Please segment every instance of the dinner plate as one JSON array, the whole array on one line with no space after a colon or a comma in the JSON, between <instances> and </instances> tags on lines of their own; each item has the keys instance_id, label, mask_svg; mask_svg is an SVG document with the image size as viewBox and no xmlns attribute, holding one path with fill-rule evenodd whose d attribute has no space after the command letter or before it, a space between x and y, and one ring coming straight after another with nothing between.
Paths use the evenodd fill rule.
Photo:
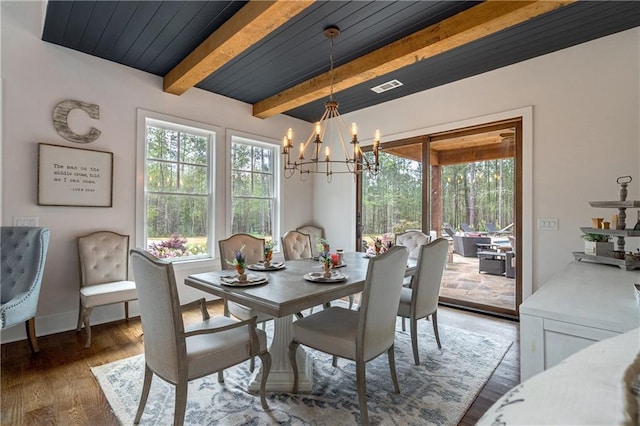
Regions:
<instances>
[{"instance_id":1,"label":"dinner plate","mask_svg":"<svg viewBox=\"0 0 640 426\"><path fill-rule=\"evenodd\" d=\"M341 282L347 280L348 276L345 275L338 272L332 272L331 278L325 278L323 272L311 272L304 275L304 279L309 281L321 283L336 283Z\"/></svg>"},{"instance_id":2,"label":"dinner plate","mask_svg":"<svg viewBox=\"0 0 640 426\"><path fill-rule=\"evenodd\" d=\"M285 264L282 262L272 262L270 266L269 267L265 267L264 263L260 263L252 264L247 266L247 269L257 271L272 271L284 269L286 268Z\"/></svg>"},{"instance_id":3,"label":"dinner plate","mask_svg":"<svg viewBox=\"0 0 640 426\"><path fill-rule=\"evenodd\" d=\"M243 281L240 281L237 275L226 276L220 277L220 284L228 286L239 287L243 287L257 285L265 283L268 281L268 277L262 277L252 274L247 274L247 280Z\"/></svg>"}]
</instances>

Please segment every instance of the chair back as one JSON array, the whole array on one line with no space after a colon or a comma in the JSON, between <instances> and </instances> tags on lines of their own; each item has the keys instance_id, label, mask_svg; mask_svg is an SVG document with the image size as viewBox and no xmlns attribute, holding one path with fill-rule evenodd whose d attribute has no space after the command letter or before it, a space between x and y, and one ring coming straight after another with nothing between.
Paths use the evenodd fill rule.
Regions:
<instances>
[{"instance_id":1,"label":"chair back","mask_svg":"<svg viewBox=\"0 0 640 426\"><path fill-rule=\"evenodd\" d=\"M439 294L444 268L448 253L449 244L447 240L440 238L429 244L421 246L416 268L412 284L412 310L417 318L420 318L429 315L437 310Z\"/></svg>"},{"instance_id":2,"label":"chair back","mask_svg":"<svg viewBox=\"0 0 640 426\"><path fill-rule=\"evenodd\" d=\"M398 245L407 247L409 254L409 258L416 259L418 258L421 246L430 242L430 236L425 234L418 230L408 230L408 231L401 233L395 235L395 244Z\"/></svg>"},{"instance_id":3,"label":"chair back","mask_svg":"<svg viewBox=\"0 0 640 426\"><path fill-rule=\"evenodd\" d=\"M370 259L363 291L361 298L360 313L356 346L356 351L362 351L363 361L370 360L389 348L394 344L396 318L403 281L407 265L408 251L406 247L400 246L393 246L383 254Z\"/></svg>"},{"instance_id":4,"label":"chair back","mask_svg":"<svg viewBox=\"0 0 640 426\"><path fill-rule=\"evenodd\" d=\"M253 264L262 261L264 257L264 248L265 240L245 233L239 233L233 235L226 239L218 241L219 246L221 266L221 270L227 270L234 269L234 266L228 264L226 260L230 261L234 259L234 253L242 247L244 246L243 252L246 258L247 264Z\"/></svg>"},{"instance_id":5,"label":"chair back","mask_svg":"<svg viewBox=\"0 0 640 426\"><path fill-rule=\"evenodd\" d=\"M461 223L460 226L463 232L468 233L472 233L474 232L471 228L469 224L465 223Z\"/></svg>"},{"instance_id":6,"label":"chair back","mask_svg":"<svg viewBox=\"0 0 640 426\"><path fill-rule=\"evenodd\" d=\"M311 246L311 239L309 235L293 230L292 230L285 233L281 238L282 242L283 255L286 260L290 260L305 259L313 257Z\"/></svg>"},{"instance_id":7,"label":"chair back","mask_svg":"<svg viewBox=\"0 0 640 426\"><path fill-rule=\"evenodd\" d=\"M21 303L12 308L12 313L7 312L3 306L2 313L2 329L11 326L35 317L50 235L49 229L40 227L24 227L2 226L0 233L1 272L0 287L0 296L2 305L4 305L19 296L23 297Z\"/></svg>"},{"instance_id":8,"label":"chair back","mask_svg":"<svg viewBox=\"0 0 640 426\"><path fill-rule=\"evenodd\" d=\"M179 337L184 333L184 327L180 310L180 305L172 263L154 257L144 250L136 248L131 250L130 254L133 272L137 288L138 300L144 340L145 362L153 372L166 380L176 383L178 379L179 359L186 360L186 344L184 338Z\"/></svg>"},{"instance_id":9,"label":"chair back","mask_svg":"<svg viewBox=\"0 0 640 426\"><path fill-rule=\"evenodd\" d=\"M128 260L129 236L109 231L99 231L87 235L78 237L77 243L80 273L80 283L81 287L112 282L128 280Z\"/></svg>"},{"instance_id":10,"label":"chair back","mask_svg":"<svg viewBox=\"0 0 640 426\"><path fill-rule=\"evenodd\" d=\"M511 251L515 253L516 253L516 240L515 236L509 235L508 238L511 247Z\"/></svg>"},{"instance_id":11,"label":"chair back","mask_svg":"<svg viewBox=\"0 0 640 426\"><path fill-rule=\"evenodd\" d=\"M317 247L319 240L324 237L324 229L313 225L306 225L295 230L298 232L309 235L311 240L311 251L313 257L317 257L319 254Z\"/></svg>"}]
</instances>

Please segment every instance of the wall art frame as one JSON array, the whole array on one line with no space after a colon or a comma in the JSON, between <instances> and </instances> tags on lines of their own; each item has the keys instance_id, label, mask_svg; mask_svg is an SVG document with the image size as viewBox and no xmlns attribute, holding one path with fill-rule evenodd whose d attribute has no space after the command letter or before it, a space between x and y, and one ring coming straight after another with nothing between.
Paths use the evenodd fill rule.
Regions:
<instances>
[{"instance_id":1,"label":"wall art frame","mask_svg":"<svg viewBox=\"0 0 640 426\"><path fill-rule=\"evenodd\" d=\"M55 145L43 143L39 143L38 150L38 186L37 191L38 205L47 206L106 207L112 207L113 199L113 153L109 152Z\"/></svg>"}]
</instances>

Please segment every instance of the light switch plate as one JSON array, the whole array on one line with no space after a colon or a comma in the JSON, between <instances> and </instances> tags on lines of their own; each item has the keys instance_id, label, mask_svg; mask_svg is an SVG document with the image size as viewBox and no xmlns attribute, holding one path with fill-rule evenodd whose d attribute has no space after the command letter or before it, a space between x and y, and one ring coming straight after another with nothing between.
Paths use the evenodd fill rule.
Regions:
<instances>
[{"instance_id":1,"label":"light switch plate","mask_svg":"<svg viewBox=\"0 0 640 426\"><path fill-rule=\"evenodd\" d=\"M537 221L537 229L539 230L550 231L557 231L558 229L558 224L559 220L556 218L546 219L539 218Z\"/></svg>"},{"instance_id":2,"label":"light switch plate","mask_svg":"<svg viewBox=\"0 0 640 426\"><path fill-rule=\"evenodd\" d=\"M12 219L13 226L18 226L37 227L39 222L38 217L34 216L13 216Z\"/></svg>"}]
</instances>

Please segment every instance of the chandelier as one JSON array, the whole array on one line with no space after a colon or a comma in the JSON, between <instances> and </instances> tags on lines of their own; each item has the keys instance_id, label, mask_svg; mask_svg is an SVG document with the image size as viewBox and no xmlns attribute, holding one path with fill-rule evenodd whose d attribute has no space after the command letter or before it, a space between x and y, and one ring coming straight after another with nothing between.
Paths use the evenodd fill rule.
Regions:
<instances>
[{"instance_id":1,"label":"chandelier","mask_svg":"<svg viewBox=\"0 0 640 426\"><path fill-rule=\"evenodd\" d=\"M284 176L288 179L298 171L301 176L312 173L325 174L329 182L333 174L351 173L357 175L366 170L372 176L376 176L379 171L379 156L380 132L376 129L373 144L373 162L369 160L363 153L358 141L356 124L352 122L350 129L338 111L338 103L334 98L334 74L333 41L341 32L336 26L329 26L324 31L324 35L330 40L330 95L323 114L306 141L300 143L298 152L294 153L293 136L293 130L289 128L283 140ZM341 146L344 159L338 157L336 146ZM341 165L335 169L334 165Z\"/></svg>"}]
</instances>

